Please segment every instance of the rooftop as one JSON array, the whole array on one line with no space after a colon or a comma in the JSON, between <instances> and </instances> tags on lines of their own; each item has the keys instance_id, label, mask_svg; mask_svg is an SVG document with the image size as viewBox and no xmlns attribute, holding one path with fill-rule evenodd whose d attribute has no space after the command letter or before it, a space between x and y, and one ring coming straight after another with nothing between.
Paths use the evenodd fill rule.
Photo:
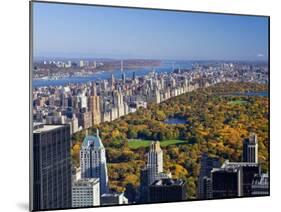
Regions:
<instances>
[{"instance_id":1,"label":"rooftop","mask_svg":"<svg viewBox=\"0 0 281 212\"><path fill-rule=\"evenodd\" d=\"M262 173L261 175L255 176L253 181L252 184L255 185L268 185L269 183L269 178L268 173Z\"/></svg>"},{"instance_id":2,"label":"rooftop","mask_svg":"<svg viewBox=\"0 0 281 212\"><path fill-rule=\"evenodd\" d=\"M99 178L85 178L83 179L79 179L75 181L74 180L73 186L92 186L98 183L99 183Z\"/></svg>"},{"instance_id":3,"label":"rooftop","mask_svg":"<svg viewBox=\"0 0 281 212\"><path fill-rule=\"evenodd\" d=\"M87 135L84 139L82 145L84 147L102 148L104 148L104 147L99 136L99 132L98 129L96 135Z\"/></svg>"},{"instance_id":4,"label":"rooftop","mask_svg":"<svg viewBox=\"0 0 281 212\"><path fill-rule=\"evenodd\" d=\"M117 197L122 196L125 194L123 193L104 193L104 195L103 193L101 197Z\"/></svg>"},{"instance_id":5,"label":"rooftop","mask_svg":"<svg viewBox=\"0 0 281 212\"><path fill-rule=\"evenodd\" d=\"M151 184L154 186L170 186L179 185L183 185L184 183L184 181L180 179L172 179L166 178L168 179L164 179L158 180Z\"/></svg>"},{"instance_id":6,"label":"rooftop","mask_svg":"<svg viewBox=\"0 0 281 212\"><path fill-rule=\"evenodd\" d=\"M33 126L35 127L34 128L33 133L40 133L50 131L64 126L66 125L49 125L37 124Z\"/></svg>"},{"instance_id":7,"label":"rooftop","mask_svg":"<svg viewBox=\"0 0 281 212\"><path fill-rule=\"evenodd\" d=\"M160 146L160 142L158 141L153 141L150 145L150 151L161 152L162 151Z\"/></svg>"},{"instance_id":8,"label":"rooftop","mask_svg":"<svg viewBox=\"0 0 281 212\"><path fill-rule=\"evenodd\" d=\"M236 168L241 167L256 167L260 165L258 163L248 162L229 162L227 159L222 166L221 168L234 168L238 167Z\"/></svg>"}]
</instances>

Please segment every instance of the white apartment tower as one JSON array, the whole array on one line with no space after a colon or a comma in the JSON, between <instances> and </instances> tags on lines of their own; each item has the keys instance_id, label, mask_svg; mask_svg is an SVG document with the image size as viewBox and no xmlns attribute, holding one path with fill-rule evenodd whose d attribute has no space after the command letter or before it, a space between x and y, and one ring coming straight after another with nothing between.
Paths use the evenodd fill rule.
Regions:
<instances>
[{"instance_id":1,"label":"white apartment tower","mask_svg":"<svg viewBox=\"0 0 281 212\"><path fill-rule=\"evenodd\" d=\"M163 172L163 153L160 147L160 142L158 141L154 142L152 142L150 146L150 150L148 154L148 161L147 165L148 173L148 184L150 184L157 180L159 175Z\"/></svg>"},{"instance_id":2,"label":"white apartment tower","mask_svg":"<svg viewBox=\"0 0 281 212\"><path fill-rule=\"evenodd\" d=\"M108 178L106 162L105 148L104 147L99 136L99 132L98 129L96 135L91 136L87 136L85 137L81 147L80 154L81 179L88 178L99 178L100 182L100 195L101 195L108 192Z\"/></svg>"}]
</instances>

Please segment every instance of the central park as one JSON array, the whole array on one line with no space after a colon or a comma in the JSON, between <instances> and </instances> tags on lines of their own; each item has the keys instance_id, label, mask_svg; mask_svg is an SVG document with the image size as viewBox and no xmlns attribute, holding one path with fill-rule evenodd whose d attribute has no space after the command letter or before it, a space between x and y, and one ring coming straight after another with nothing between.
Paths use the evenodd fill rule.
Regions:
<instances>
[{"instance_id":1,"label":"central park","mask_svg":"<svg viewBox=\"0 0 281 212\"><path fill-rule=\"evenodd\" d=\"M110 188L115 191L127 193L129 199L133 201L140 182L140 171L145 165L147 161L146 153L148 152L150 142L156 140L160 141L161 147L163 151L164 169L172 173L172 176L183 179L186 181L188 195L191 199L196 197L196 193L197 181L200 169L200 156L205 152L212 156L219 157L221 162L226 160L237 161L241 161L242 145L243 139L253 132L257 133L259 146L259 160L264 172L268 171L268 149L269 113L268 109L269 102L268 95L258 95L260 91L261 93L267 92L267 84L243 83L222 83L206 88L202 88L170 99L159 104L151 104L146 108L141 108L135 112L122 117L112 122L106 122L87 130L88 134L94 133L97 127L101 133L101 138L106 150L109 181ZM79 167L79 156L80 146L86 134L86 130L83 130L73 135L72 140L72 153L73 165ZM165 121L171 117L183 120L172 124ZM247 95L248 92L255 92L257 95Z\"/></svg>"}]
</instances>

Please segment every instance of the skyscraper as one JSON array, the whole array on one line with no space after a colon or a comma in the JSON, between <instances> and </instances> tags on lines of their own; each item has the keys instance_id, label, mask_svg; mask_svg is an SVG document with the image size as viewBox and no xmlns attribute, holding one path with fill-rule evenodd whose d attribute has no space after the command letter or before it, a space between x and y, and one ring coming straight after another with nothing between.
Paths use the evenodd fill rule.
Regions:
<instances>
[{"instance_id":1,"label":"skyscraper","mask_svg":"<svg viewBox=\"0 0 281 212\"><path fill-rule=\"evenodd\" d=\"M108 179L106 161L105 149L103 145L99 136L99 132L98 129L96 135L91 136L87 136L85 137L81 147L80 154L81 179L82 178L99 178L100 180L100 193L101 195L108 192Z\"/></svg>"},{"instance_id":2,"label":"skyscraper","mask_svg":"<svg viewBox=\"0 0 281 212\"><path fill-rule=\"evenodd\" d=\"M249 137L245 139L244 138L243 147L243 162L247 162L258 163L258 144L257 135L255 133L251 133Z\"/></svg>"},{"instance_id":3,"label":"skyscraper","mask_svg":"<svg viewBox=\"0 0 281 212\"><path fill-rule=\"evenodd\" d=\"M111 74L111 89L114 90L115 86L115 78L113 74Z\"/></svg>"},{"instance_id":4,"label":"skyscraper","mask_svg":"<svg viewBox=\"0 0 281 212\"><path fill-rule=\"evenodd\" d=\"M124 72L122 70L122 81L125 85L126 81L126 76Z\"/></svg>"},{"instance_id":5,"label":"skyscraper","mask_svg":"<svg viewBox=\"0 0 281 212\"><path fill-rule=\"evenodd\" d=\"M60 208L67 208L71 207L71 156L70 152L71 148L70 135L70 125L45 125L41 124L34 126L33 134L33 173L33 197L32 204L33 210L51 209Z\"/></svg>"},{"instance_id":6,"label":"skyscraper","mask_svg":"<svg viewBox=\"0 0 281 212\"><path fill-rule=\"evenodd\" d=\"M200 165L200 171L198 181L197 194L197 198L202 199L206 199L211 198L210 183L210 178L211 170L214 168L218 168L220 167L220 163L219 158L210 157L205 153L203 153L201 158Z\"/></svg>"},{"instance_id":7,"label":"skyscraper","mask_svg":"<svg viewBox=\"0 0 281 212\"><path fill-rule=\"evenodd\" d=\"M163 153L160 147L160 142L158 141L153 141L150 146L150 150L148 153L148 160L146 168L142 169L140 175L140 191L139 202L143 203L148 202L149 188L149 186L157 180L166 179L170 179L171 177L171 173L164 173L163 170Z\"/></svg>"},{"instance_id":8,"label":"skyscraper","mask_svg":"<svg viewBox=\"0 0 281 212\"><path fill-rule=\"evenodd\" d=\"M161 148L160 147L160 142L158 141L154 142L152 142L150 146L150 150L148 154L148 161L147 165L148 173L148 184L150 184L154 182L157 178L157 175L162 172L163 172L163 153Z\"/></svg>"},{"instance_id":9,"label":"skyscraper","mask_svg":"<svg viewBox=\"0 0 281 212\"><path fill-rule=\"evenodd\" d=\"M89 110L90 110L92 115L92 119L93 125L97 125L100 124L101 120L100 102L100 97L95 95L89 97Z\"/></svg>"},{"instance_id":10,"label":"skyscraper","mask_svg":"<svg viewBox=\"0 0 281 212\"><path fill-rule=\"evenodd\" d=\"M238 168L231 168L227 169L219 168L217 169L213 169L211 173L212 189L212 198L213 198L236 197L241 196L241 180L242 182L241 174L241 170Z\"/></svg>"},{"instance_id":11,"label":"skyscraper","mask_svg":"<svg viewBox=\"0 0 281 212\"><path fill-rule=\"evenodd\" d=\"M72 191L72 207L78 207L95 206L99 206L100 204L100 190L99 179L97 178L88 178L84 179L79 179L73 182Z\"/></svg>"},{"instance_id":12,"label":"skyscraper","mask_svg":"<svg viewBox=\"0 0 281 212\"><path fill-rule=\"evenodd\" d=\"M144 169L142 169L140 173L140 183L139 194L139 198L138 198L140 203L144 203L148 202L148 193L149 195L148 191L149 187L147 186L149 186L148 181L148 169L146 168Z\"/></svg>"},{"instance_id":13,"label":"skyscraper","mask_svg":"<svg viewBox=\"0 0 281 212\"><path fill-rule=\"evenodd\" d=\"M212 193L212 198L232 197L251 196L252 190L252 183L255 176L261 174L260 165L256 163L240 162L233 162L225 161L221 168L216 168L211 171Z\"/></svg>"},{"instance_id":14,"label":"skyscraper","mask_svg":"<svg viewBox=\"0 0 281 212\"><path fill-rule=\"evenodd\" d=\"M114 91L113 94L113 101L114 105L117 109L117 117L120 117L124 115L125 113L124 105L123 96L122 92L118 91Z\"/></svg>"},{"instance_id":15,"label":"skyscraper","mask_svg":"<svg viewBox=\"0 0 281 212\"><path fill-rule=\"evenodd\" d=\"M81 126L84 128L82 129L87 129L91 127L92 127L93 122L92 119L92 113L89 111L84 111L86 112L82 112L77 114L79 127Z\"/></svg>"}]
</instances>

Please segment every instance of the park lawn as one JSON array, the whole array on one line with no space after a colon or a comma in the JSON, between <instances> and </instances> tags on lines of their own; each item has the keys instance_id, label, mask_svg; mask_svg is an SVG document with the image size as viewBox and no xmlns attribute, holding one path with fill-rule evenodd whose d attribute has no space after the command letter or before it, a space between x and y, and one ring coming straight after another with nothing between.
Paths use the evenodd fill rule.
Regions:
<instances>
[{"instance_id":1,"label":"park lawn","mask_svg":"<svg viewBox=\"0 0 281 212\"><path fill-rule=\"evenodd\" d=\"M150 140L134 139L132 139L128 141L128 144L129 148L133 149L137 149L141 147L148 147L152 141ZM181 140L163 140L165 141L160 141L160 143L161 147L165 147L165 146L178 144L187 143L187 141Z\"/></svg>"},{"instance_id":2,"label":"park lawn","mask_svg":"<svg viewBox=\"0 0 281 212\"><path fill-rule=\"evenodd\" d=\"M236 104L240 105L248 103L247 101L243 100L236 100L232 101L229 101L228 104L234 105L238 105Z\"/></svg>"}]
</instances>

